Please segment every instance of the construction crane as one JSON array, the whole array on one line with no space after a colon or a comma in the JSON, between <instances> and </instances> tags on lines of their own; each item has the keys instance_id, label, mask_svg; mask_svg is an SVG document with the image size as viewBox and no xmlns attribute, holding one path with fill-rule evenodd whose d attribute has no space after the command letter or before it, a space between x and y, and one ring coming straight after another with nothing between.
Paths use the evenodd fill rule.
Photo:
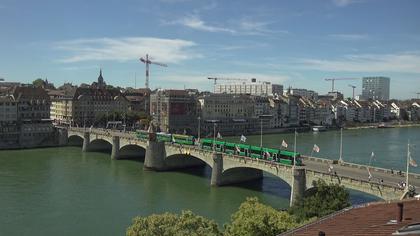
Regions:
<instances>
[{"instance_id":1,"label":"construction crane","mask_svg":"<svg viewBox=\"0 0 420 236\"><path fill-rule=\"evenodd\" d=\"M217 81L217 80L236 81L247 81L247 79L234 78L230 78L216 77L208 77L209 80L214 80L214 92L215 92Z\"/></svg>"},{"instance_id":2,"label":"construction crane","mask_svg":"<svg viewBox=\"0 0 420 236\"><path fill-rule=\"evenodd\" d=\"M358 78L328 78L324 80L327 81L331 81L332 83L332 88L331 92L334 92L334 87L336 79L337 80L358 80Z\"/></svg>"},{"instance_id":3,"label":"construction crane","mask_svg":"<svg viewBox=\"0 0 420 236\"><path fill-rule=\"evenodd\" d=\"M352 97L354 101L355 97L355 90L356 86L350 84L347 86L352 87L353 92L352 93Z\"/></svg>"},{"instance_id":4,"label":"construction crane","mask_svg":"<svg viewBox=\"0 0 420 236\"><path fill-rule=\"evenodd\" d=\"M151 59L147 53L146 56L139 59L141 62L145 63L146 69L146 76L145 87L148 88L149 88L149 65L152 64L158 65L160 66L167 67L167 65L162 63L151 61Z\"/></svg>"}]
</instances>

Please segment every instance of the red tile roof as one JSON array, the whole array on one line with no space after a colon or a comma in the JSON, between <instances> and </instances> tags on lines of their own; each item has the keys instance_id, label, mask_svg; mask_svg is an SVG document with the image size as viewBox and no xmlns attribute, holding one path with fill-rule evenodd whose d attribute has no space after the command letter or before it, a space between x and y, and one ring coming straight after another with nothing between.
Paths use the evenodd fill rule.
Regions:
<instances>
[{"instance_id":1,"label":"red tile roof","mask_svg":"<svg viewBox=\"0 0 420 236\"><path fill-rule=\"evenodd\" d=\"M401 202L404 204L403 211L403 218L402 222L390 223L391 220L397 220L397 202L377 203L371 203L360 207L356 207L328 216L317 221L294 230L285 233L280 235L312 235L310 236L318 235L320 231L324 231L326 236L334 236L355 235L359 236L378 235L391 235L397 230L409 224L420 223L420 200L407 200Z\"/></svg>"}]
</instances>

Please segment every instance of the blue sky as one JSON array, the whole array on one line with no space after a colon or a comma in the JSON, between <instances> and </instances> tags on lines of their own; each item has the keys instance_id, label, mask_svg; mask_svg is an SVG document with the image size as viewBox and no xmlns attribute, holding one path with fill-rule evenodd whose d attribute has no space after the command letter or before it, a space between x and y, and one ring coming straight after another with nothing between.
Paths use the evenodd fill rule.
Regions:
<instances>
[{"instance_id":1,"label":"blue sky","mask_svg":"<svg viewBox=\"0 0 420 236\"><path fill-rule=\"evenodd\" d=\"M105 80L109 84L134 87L134 78L137 77L137 87L144 86L144 64L139 63L138 58L148 53L157 61L168 64L168 67L151 66L151 88L197 88L211 91L212 85L206 77L253 78L299 88L308 88L325 94L331 87L323 78L348 78L378 75L391 77L391 96L397 98L415 97L415 92L420 92L420 0L299 0L293 1L267 0L263 1L245 0L224 1L220 0L118 0L98 1L74 0L70 1L54 0L25 1L19 0L0 0L0 76L9 81L29 82L38 77L47 78L57 85L67 82L79 83L90 83L98 77L98 69L102 67ZM336 88L344 92L347 97L351 95L350 83L358 86L356 93L361 93L361 81L341 81L336 83Z\"/></svg>"}]
</instances>

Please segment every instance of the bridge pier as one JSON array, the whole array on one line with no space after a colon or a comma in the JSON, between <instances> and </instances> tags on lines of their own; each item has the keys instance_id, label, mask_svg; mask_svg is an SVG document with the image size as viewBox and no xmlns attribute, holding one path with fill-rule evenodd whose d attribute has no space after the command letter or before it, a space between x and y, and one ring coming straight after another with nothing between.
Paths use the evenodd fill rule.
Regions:
<instances>
[{"instance_id":1,"label":"bridge pier","mask_svg":"<svg viewBox=\"0 0 420 236\"><path fill-rule=\"evenodd\" d=\"M295 169L297 168L293 169L293 179L291 193L290 202L290 206L292 206L296 204L299 200L304 197L304 195L306 188L306 173L305 169Z\"/></svg>"},{"instance_id":2,"label":"bridge pier","mask_svg":"<svg viewBox=\"0 0 420 236\"><path fill-rule=\"evenodd\" d=\"M113 136L112 139L112 146L111 159L119 159L120 142L120 137L118 136Z\"/></svg>"},{"instance_id":3,"label":"bridge pier","mask_svg":"<svg viewBox=\"0 0 420 236\"><path fill-rule=\"evenodd\" d=\"M144 168L142 169L147 170L154 170L161 171L166 170L165 159L166 154L165 149L165 143L163 142L152 141L148 141L148 144L145 155Z\"/></svg>"},{"instance_id":4,"label":"bridge pier","mask_svg":"<svg viewBox=\"0 0 420 236\"><path fill-rule=\"evenodd\" d=\"M220 153L215 153L217 152L213 153L213 165L211 177L211 186L220 186L222 183L221 179L222 181L223 163L222 154Z\"/></svg>"},{"instance_id":5,"label":"bridge pier","mask_svg":"<svg viewBox=\"0 0 420 236\"><path fill-rule=\"evenodd\" d=\"M90 133L88 132L84 132L83 135L83 141L82 152L87 152L89 151L88 148L90 141Z\"/></svg>"}]
</instances>

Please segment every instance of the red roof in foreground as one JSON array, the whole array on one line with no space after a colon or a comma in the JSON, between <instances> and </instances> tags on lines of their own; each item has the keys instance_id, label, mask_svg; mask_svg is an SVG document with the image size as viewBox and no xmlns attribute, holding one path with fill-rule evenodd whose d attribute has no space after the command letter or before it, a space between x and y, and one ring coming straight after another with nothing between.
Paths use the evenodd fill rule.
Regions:
<instances>
[{"instance_id":1,"label":"red roof in foreground","mask_svg":"<svg viewBox=\"0 0 420 236\"><path fill-rule=\"evenodd\" d=\"M359 236L366 235L391 235L399 229L409 224L420 223L420 200L408 200L399 202L403 203L403 218L402 222L398 222L390 223L391 220L396 220L398 209L397 202L392 202L372 203L359 207L355 207L332 215L321 219L313 223L285 233L280 235L307 235L316 236L321 231L325 232L325 236L334 236L355 235Z\"/></svg>"}]
</instances>

